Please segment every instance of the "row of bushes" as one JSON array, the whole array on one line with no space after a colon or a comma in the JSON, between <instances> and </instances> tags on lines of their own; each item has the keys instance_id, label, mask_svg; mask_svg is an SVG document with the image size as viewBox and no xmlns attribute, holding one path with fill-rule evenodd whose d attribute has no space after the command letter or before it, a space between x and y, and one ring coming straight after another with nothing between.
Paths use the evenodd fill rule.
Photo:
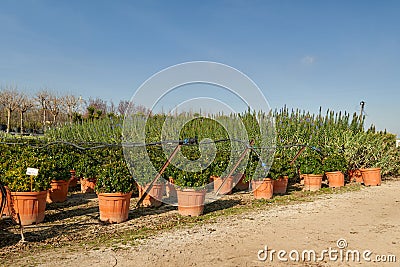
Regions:
<instances>
[{"instance_id":1,"label":"row of bushes","mask_svg":"<svg viewBox=\"0 0 400 267\"><path fill-rule=\"evenodd\" d=\"M154 146L128 145L133 141L139 144L190 138L218 140L226 140L215 144L199 144L181 147L181 156L176 157L170 166L166 169L164 178L174 177L177 185L183 187L200 187L207 184L211 175L222 176L227 174L249 141L253 138L256 142L248 160L239 166L238 171L245 173L247 178L262 178L268 176L275 179L285 174L294 179L299 173L319 173L335 168L342 171L359 168L372 167L382 167L382 175L396 175L400 173L399 151L395 146L395 135L383 132L376 132L372 129L364 130L363 119L355 114L328 111L324 114L312 114L298 110L290 110L286 107L269 114L249 112L228 116L217 116L212 119L200 117L193 118L185 115L174 119L165 115L155 115L147 118L140 115L133 115L125 120L112 118L70 125L48 131L43 139L19 139L24 145L1 144L0 179L14 191L30 191L30 179L25 173L27 167L35 167L40 169L39 176L34 178L34 191L48 188L51 179L68 179L70 169L75 169L79 176L88 177L97 177L97 191L102 192L126 192L132 190L133 184L131 172L138 183L145 184L152 180L162 166L177 143ZM290 166L291 161L303 146L307 147L297 160ZM54 141L72 142L80 147L62 144L48 144ZM10 141L7 136L3 136L2 141ZM127 145L123 151L121 144ZM97 149L81 149L97 147ZM144 132L144 137L139 136Z\"/></svg>"}]
</instances>

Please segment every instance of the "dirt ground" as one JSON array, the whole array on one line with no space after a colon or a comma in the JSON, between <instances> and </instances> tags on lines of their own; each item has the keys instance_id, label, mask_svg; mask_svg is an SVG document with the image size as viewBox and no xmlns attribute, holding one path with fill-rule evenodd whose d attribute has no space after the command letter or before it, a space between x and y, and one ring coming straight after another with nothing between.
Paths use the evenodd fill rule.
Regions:
<instances>
[{"instance_id":1,"label":"dirt ground","mask_svg":"<svg viewBox=\"0 0 400 267\"><path fill-rule=\"evenodd\" d=\"M141 240L135 245L127 245L122 249L114 249L110 246L86 249L82 248L67 247L56 248L52 251L46 250L27 256L4 260L3 264L10 266L36 265L41 266L236 266L400 266L400 181L387 181L380 186L364 188L359 191L319 196L316 201L284 206L278 206L271 209L229 216L218 217L215 222L170 230L165 230L154 236ZM301 261L303 250L314 250L318 259L323 250L327 250L324 259L320 261L308 260L305 252L306 261ZM284 250L288 253L280 258L287 258L286 262L279 260L276 251L271 261L272 250ZM360 262L354 261L351 254L345 255L350 251L360 251ZM378 255L383 260L397 262L374 262ZM268 258L264 261L258 259L266 256L264 250L267 245ZM372 251L364 255L368 259L363 259L363 253L368 250ZM300 261L295 260L298 251ZM134 222L123 227L132 226ZM169 216L167 211L163 216ZM346 247L341 249L346 242Z\"/></svg>"}]
</instances>

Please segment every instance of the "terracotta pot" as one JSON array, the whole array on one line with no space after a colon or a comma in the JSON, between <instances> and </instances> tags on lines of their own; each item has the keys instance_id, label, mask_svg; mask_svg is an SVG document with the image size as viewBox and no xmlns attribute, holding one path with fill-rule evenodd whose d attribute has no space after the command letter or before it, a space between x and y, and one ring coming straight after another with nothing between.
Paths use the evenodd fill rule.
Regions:
<instances>
[{"instance_id":1,"label":"terracotta pot","mask_svg":"<svg viewBox=\"0 0 400 267\"><path fill-rule=\"evenodd\" d=\"M204 204L205 200L206 190L183 189L179 190L177 190L178 202L178 213L184 216L199 216L199 215L203 214L204 208Z\"/></svg>"},{"instance_id":2,"label":"terracotta pot","mask_svg":"<svg viewBox=\"0 0 400 267\"><path fill-rule=\"evenodd\" d=\"M21 225L30 225L34 223L38 224L44 220L45 215L46 201L47 191L43 191L39 192L11 192L11 199L13 207L16 213L14 216L14 220L18 222L18 218L17 213L21 219Z\"/></svg>"},{"instance_id":3,"label":"terracotta pot","mask_svg":"<svg viewBox=\"0 0 400 267\"><path fill-rule=\"evenodd\" d=\"M354 182L353 181L358 183L362 183L363 181L362 175L360 170L359 169L355 169L353 170L349 170L348 173L349 178L350 182Z\"/></svg>"},{"instance_id":4,"label":"terracotta pot","mask_svg":"<svg viewBox=\"0 0 400 267\"><path fill-rule=\"evenodd\" d=\"M12 212L11 201L11 196L10 191L7 186L5 186L6 192L5 207L4 205L3 214L6 216L10 216ZM0 193L0 205L2 201L2 196ZM1 218L1 213L0 216Z\"/></svg>"},{"instance_id":5,"label":"terracotta pot","mask_svg":"<svg viewBox=\"0 0 400 267\"><path fill-rule=\"evenodd\" d=\"M97 179L98 178L82 178L80 179L81 187L81 192L84 193L94 193L95 191L95 187Z\"/></svg>"},{"instance_id":6,"label":"terracotta pot","mask_svg":"<svg viewBox=\"0 0 400 267\"><path fill-rule=\"evenodd\" d=\"M77 186L78 178L76 176L76 171L74 170L70 170L71 177L70 178L69 183L69 187L75 187Z\"/></svg>"},{"instance_id":7,"label":"terracotta pot","mask_svg":"<svg viewBox=\"0 0 400 267\"><path fill-rule=\"evenodd\" d=\"M334 172L326 172L325 175L327 176L329 187L333 188L337 188L345 186L344 185L344 174L340 171L336 171Z\"/></svg>"},{"instance_id":8,"label":"terracotta pot","mask_svg":"<svg viewBox=\"0 0 400 267\"><path fill-rule=\"evenodd\" d=\"M236 183L235 188L240 191L248 190L249 188L249 181L246 182L244 181L246 177L245 174L240 173L236 174L236 175L234 180L238 182Z\"/></svg>"},{"instance_id":9,"label":"terracotta pot","mask_svg":"<svg viewBox=\"0 0 400 267\"><path fill-rule=\"evenodd\" d=\"M146 196L143 201L141 205L145 207L159 207L162 205L162 201L161 201L164 194L165 189L165 185L160 183L154 183L151 189ZM139 185L138 187L139 193L139 199L140 199L149 186L143 187Z\"/></svg>"},{"instance_id":10,"label":"terracotta pot","mask_svg":"<svg viewBox=\"0 0 400 267\"><path fill-rule=\"evenodd\" d=\"M169 184L166 185L166 196L170 198L176 198L177 196L176 190L174 184L174 179L171 177L169 177Z\"/></svg>"},{"instance_id":11,"label":"terracotta pot","mask_svg":"<svg viewBox=\"0 0 400 267\"><path fill-rule=\"evenodd\" d=\"M64 202L67 198L69 183L68 181L60 180L52 180L50 184L51 187L48 191L47 197L47 201L48 203L59 202Z\"/></svg>"},{"instance_id":12,"label":"terracotta pot","mask_svg":"<svg viewBox=\"0 0 400 267\"><path fill-rule=\"evenodd\" d=\"M132 193L99 193L98 196L99 204L100 220L111 223L120 223L125 221L128 219L130 200Z\"/></svg>"},{"instance_id":13,"label":"terracotta pot","mask_svg":"<svg viewBox=\"0 0 400 267\"><path fill-rule=\"evenodd\" d=\"M232 193L233 183L233 177L228 177L225 182L221 188L220 189L221 184L222 186L223 178L219 177L214 177L214 192L216 192L220 187L219 194L228 195Z\"/></svg>"},{"instance_id":14,"label":"terracotta pot","mask_svg":"<svg viewBox=\"0 0 400 267\"><path fill-rule=\"evenodd\" d=\"M323 175L308 174L304 174L304 190L309 191L317 191L320 189L321 189Z\"/></svg>"},{"instance_id":15,"label":"terracotta pot","mask_svg":"<svg viewBox=\"0 0 400 267\"><path fill-rule=\"evenodd\" d=\"M381 172L380 174L381 168L368 168L364 169L360 169L364 183L364 185L369 186L374 186L381 185Z\"/></svg>"},{"instance_id":16,"label":"terracotta pot","mask_svg":"<svg viewBox=\"0 0 400 267\"><path fill-rule=\"evenodd\" d=\"M287 190L288 181L288 177L286 176L282 177L281 177L276 180L273 180L273 193L276 194L285 194Z\"/></svg>"},{"instance_id":17,"label":"terracotta pot","mask_svg":"<svg viewBox=\"0 0 400 267\"><path fill-rule=\"evenodd\" d=\"M271 199L273 195L273 180L269 178L266 178L262 180L254 180L251 182L252 186L252 188L255 199Z\"/></svg>"}]
</instances>

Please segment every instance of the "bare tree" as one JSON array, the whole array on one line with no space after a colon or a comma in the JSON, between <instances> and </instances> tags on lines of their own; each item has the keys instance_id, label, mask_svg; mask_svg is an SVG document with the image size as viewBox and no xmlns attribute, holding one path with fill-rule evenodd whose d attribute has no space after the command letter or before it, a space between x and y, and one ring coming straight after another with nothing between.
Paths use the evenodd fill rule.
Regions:
<instances>
[{"instance_id":1,"label":"bare tree","mask_svg":"<svg viewBox=\"0 0 400 267\"><path fill-rule=\"evenodd\" d=\"M130 105L130 101L125 100L121 100L119 103L118 107L118 111L121 116L124 116L125 112L127 111Z\"/></svg>"},{"instance_id":2,"label":"bare tree","mask_svg":"<svg viewBox=\"0 0 400 267\"><path fill-rule=\"evenodd\" d=\"M42 90L36 93L36 100L39 104L42 109L43 115L42 124L43 122L43 129L45 129L46 121L46 112L48 108L48 104L50 95L49 91L45 89Z\"/></svg>"},{"instance_id":3,"label":"bare tree","mask_svg":"<svg viewBox=\"0 0 400 267\"><path fill-rule=\"evenodd\" d=\"M111 100L109 105L108 108L108 112L106 113L113 114L115 115L116 111L116 107L113 101Z\"/></svg>"},{"instance_id":4,"label":"bare tree","mask_svg":"<svg viewBox=\"0 0 400 267\"><path fill-rule=\"evenodd\" d=\"M68 116L70 124L72 124L73 120L73 114L76 110L78 106L79 98L73 95L67 95L63 97L64 103Z\"/></svg>"},{"instance_id":5,"label":"bare tree","mask_svg":"<svg viewBox=\"0 0 400 267\"><path fill-rule=\"evenodd\" d=\"M55 94L56 93L51 93L49 96L47 104L48 109L52 115L53 117L53 125L55 125L57 120L57 118L61 111L63 104L63 99Z\"/></svg>"},{"instance_id":6,"label":"bare tree","mask_svg":"<svg viewBox=\"0 0 400 267\"><path fill-rule=\"evenodd\" d=\"M4 107L7 112L7 127L6 132L9 133L10 131L10 126L11 116L12 112L16 110L18 107L20 100L21 95L18 92L16 87L14 86L6 86L0 93L0 104L4 106Z\"/></svg>"},{"instance_id":7,"label":"bare tree","mask_svg":"<svg viewBox=\"0 0 400 267\"><path fill-rule=\"evenodd\" d=\"M88 106L94 108L96 112L98 112L100 116L102 115L106 115L107 113L107 101L104 100L99 98L94 99L90 98L89 97L89 101Z\"/></svg>"},{"instance_id":8,"label":"bare tree","mask_svg":"<svg viewBox=\"0 0 400 267\"><path fill-rule=\"evenodd\" d=\"M22 93L20 93L19 99L20 99L18 107L18 109L20 116L20 133L23 134L24 132L24 114L33 107L34 107L34 103L31 98L29 98L26 94Z\"/></svg>"}]
</instances>

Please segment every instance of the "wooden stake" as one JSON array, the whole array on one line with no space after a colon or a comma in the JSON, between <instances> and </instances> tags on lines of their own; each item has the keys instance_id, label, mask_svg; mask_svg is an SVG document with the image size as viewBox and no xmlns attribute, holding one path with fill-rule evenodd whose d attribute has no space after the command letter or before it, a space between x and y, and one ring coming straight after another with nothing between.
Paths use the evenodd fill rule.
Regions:
<instances>
[{"instance_id":1,"label":"wooden stake","mask_svg":"<svg viewBox=\"0 0 400 267\"><path fill-rule=\"evenodd\" d=\"M237 162L231 170L227 177L224 180L222 177L222 182L215 194L218 195L220 190L229 177L232 176L232 175L239 165L241 161L242 161L246 154L249 149L252 149L252 147L250 147L254 145L254 140L251 140L249 146L245 148L245 149L240 157Z\"/></svg>"}]
</instances>

